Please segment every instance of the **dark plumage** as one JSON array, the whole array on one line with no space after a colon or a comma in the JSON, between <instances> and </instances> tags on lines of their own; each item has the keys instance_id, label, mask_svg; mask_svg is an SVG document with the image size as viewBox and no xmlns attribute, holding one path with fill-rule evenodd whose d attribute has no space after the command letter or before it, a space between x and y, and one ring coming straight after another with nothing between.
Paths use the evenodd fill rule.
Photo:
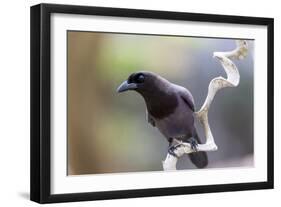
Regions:
<instances>
[{"instance_id":1,"label":"dark plumage","mask_svg":"<svg viewBox=\"0 0 281 207\"><path fill-rule=\"evenodd\" d=\"M171 145L174 138L191 143L192 147L196 148L196 145L201 142L197 134L196 129L194 126L194 118L193 114L195 109L194 106L194 100L190 92L185 88L172 83L158 75L154 73L145 71L141 71L130 75L127 80L122 83L118 88L117 91L122 92L130 90L135 90L144 98L147 109L147 119L150 124L158 128L160 132L164 135ZM205 167L208 163L207 155L206 152L197 152L189 154L192 162L199 168Z\"/></svg>"}]
</instances>

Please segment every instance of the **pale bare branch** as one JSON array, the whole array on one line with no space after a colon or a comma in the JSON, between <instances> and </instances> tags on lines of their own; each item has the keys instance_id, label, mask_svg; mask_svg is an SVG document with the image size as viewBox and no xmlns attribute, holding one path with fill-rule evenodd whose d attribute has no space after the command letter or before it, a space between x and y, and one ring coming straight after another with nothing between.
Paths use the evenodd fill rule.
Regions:
<instances>
[{"instance_id":1,"label":"pale bare branch","mask_svg":"<svg viewBox=\"0 0 281 207\"><path fill-rule=\"evenodd\" d=\"M216 151L218 148L216 144L209 125L208 118L208 112L211 104L218 90L227 87L234 87L238 86L240 79L239 71L236 66L231 59L242 59L247 56L248 48L246 40L236 40L236 47L233 51L223 52L214 52L213 56L219 60L227 75L227 79L220 76L213 79L210 83L208 89L208 93L204 103L199 111L194 113L195 115L203 126L206 139L206 144L199 144L196 151ZM196 153L191 147L190 143L185 143L175 140L178 142L174 148L174 154L178 156L176 157L168 153L167 157L163 163L163 170L176 170L176 165L178 158L185 154L192 153Z\"/></svg>"}]
</instances>

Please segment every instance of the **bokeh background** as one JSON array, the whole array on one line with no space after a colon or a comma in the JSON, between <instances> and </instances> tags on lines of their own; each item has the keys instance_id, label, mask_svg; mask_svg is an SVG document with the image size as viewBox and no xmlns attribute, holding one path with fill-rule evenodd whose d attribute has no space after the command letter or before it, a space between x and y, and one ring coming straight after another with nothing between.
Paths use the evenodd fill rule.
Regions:
<instances>
[{"instance_id":1,"label":"bokeh background","mask_svg":"<svg viewBox=\"0 0 281 207\"><path fill-rule=\"evenodd\" d=\"M141 96L132 91L120 94L116 93L116 89L131 73L141 70L146 70L155 72L172 82L188 88L194 96L196 108L198 111L206 98L209 83L215 76L226 76L220 63L212 57L214 51L228 51L235 48L235 40L229 39L145 35L68 31L67 35L68 65L67 71L68 81L68 130L68 158L67 163L68 175L127 172L162 171L162 162L167 154L168 144L165 138L145 120L145 104ZM249 167L254 165L253 154L254 150L253 127L253 62L254 40L248 40L249 48L249 54L244 60L235 61L241 76L240 83L237 88L225 88L218 92L211 106L209 113L209 122L219 151L208 152L209 160L208 168L243 167ZM183 156L178 163L178 169L195 169L187 156ZM200 124L196 124L201 139L206 140Z\"/></svg>"}]
</instances>

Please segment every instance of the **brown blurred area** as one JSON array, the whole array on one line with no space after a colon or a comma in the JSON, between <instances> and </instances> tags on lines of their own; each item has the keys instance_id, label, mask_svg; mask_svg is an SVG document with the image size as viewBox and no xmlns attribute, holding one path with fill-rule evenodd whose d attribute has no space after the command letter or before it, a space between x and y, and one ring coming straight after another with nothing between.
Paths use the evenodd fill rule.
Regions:
<instances>
[{"instance_id":1,"label":"brown blurred area","mask_svg":"<svg viewBox=\"0 0 281 207\"><path fill-rule=\"evenodd\" d=\"M171 81L188 88L192 93L195 99L197 110L205 100L209 81L216 76L224 75L221 65L212 59L212 52L217 51L231 50L234 46L234 40L222 39L139 35L68 31L67 36L67 91L68 96L67 113L68 170L67 175L126 172L132 172L162 170L162 161L166 156L168 144L158 131L146 123L144 102L140 96L133 92L122 94L117 94L116 89L119 84L128 77L130 73L140 70L148 70L156 72ZM219 148L217 152L209 153L210 167L230 167L253 166L253 63L251 55L244 60L237 63L241 76L241 82L238 88L224 90L218 93L214 101L209 114L210 124ZM180 169L194 168L186 156L178 162ZM204 137L201 128L198 132ZM250 44L253 50L253 40Z\"/></svg>"},{"instance_id":2,"label":"brown blurred area","mask_svg":"<svg viewBox=\"0 0 281 207\"><path fill-rule=\"evenodd\" d=\"M101 103L99 100L99 94L95 83L98 82L97 70L94 70L96 60L99 48L100 40L103 37L98 35L93 39L91 33L68 32L68 71L67 75L68 83L68 174L81 174L95 172L103 166L98 166L104 162L99 162L99 155L92 152L97 151L95 141L92 137L95 137L95 127L98 122L95 118L99 116L100 110L94 110L101 108Z\"/></svg>"}]
</instances>

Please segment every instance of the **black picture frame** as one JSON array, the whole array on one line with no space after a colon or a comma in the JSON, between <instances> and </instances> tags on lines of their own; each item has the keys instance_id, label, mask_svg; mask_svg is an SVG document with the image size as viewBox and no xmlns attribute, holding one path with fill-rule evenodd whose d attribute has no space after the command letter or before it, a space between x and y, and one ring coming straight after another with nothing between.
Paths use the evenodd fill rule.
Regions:
<instances>
[{"instance_id":1,"label":"black picture frame","mask_svg":"<svg viewBox=\"0 0 281 207\"><path fill-rule=\"evenodd\" d=\"M30 200L42 203L64 202L93 200L157 196L203 193L263 189L271 189L274 185L274 165L273 128L274 112L273 99L274 91L273 87L274 75L273 67L274 21L272 18L268 18L236 16L172 12L164 11L142 10L81 6L46 4L40 4L31 7L31 35L30 39L31 45L31 127L31 150L30 155L31 159L30 188ZM59 13L124 17L173 20L201 22L242 24L253 25L262 25L267 26L267 41L268 46L267 51L267 60L268 58L267 73L268 77L267 84L267 102L268 106L267 110L268 114L267 125L268 129L267 134L267 181L261 182L230 184L196 186L186 187L177 187L145 189L114 191L98 192L92 192L65 194L51 194L50 172L51 168L50 155L51 145L50 140L51 118L50 110L51 104L51 87L50 83L51 79L50 60L51 56L50 39L51 26L50 17L51 13Z\"/></svg>"}]
</instances>

